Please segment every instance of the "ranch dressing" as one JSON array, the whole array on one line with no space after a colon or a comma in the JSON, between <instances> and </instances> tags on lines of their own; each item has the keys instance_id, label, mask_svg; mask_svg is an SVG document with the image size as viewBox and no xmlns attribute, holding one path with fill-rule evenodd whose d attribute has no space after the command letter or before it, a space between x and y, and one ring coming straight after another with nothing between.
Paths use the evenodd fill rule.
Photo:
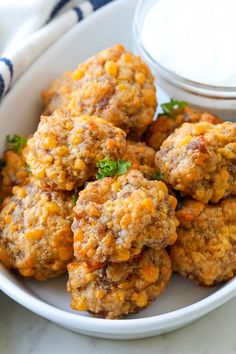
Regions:
<instances>
[{"instance_id":1,"label":"ranch dressing","mask_svg":"<svg viewBox=\"0 0 236 354\"><path fill-rule=\"evenodd\" d=\"M160 64L166 68L185 78L202 83L210 85L225 86L236 86L236 0L159 0L150 8L146 14L141 31L142 44L152 57Z\"/></svg>"}]
</instances>

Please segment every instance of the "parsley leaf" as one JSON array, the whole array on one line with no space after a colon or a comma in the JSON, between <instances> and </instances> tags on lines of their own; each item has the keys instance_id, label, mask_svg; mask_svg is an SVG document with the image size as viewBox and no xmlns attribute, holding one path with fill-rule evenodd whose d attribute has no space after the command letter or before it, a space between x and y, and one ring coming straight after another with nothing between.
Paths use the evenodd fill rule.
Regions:
<instances>
[{"instance_id":1,"label":"parsley leaf","mask_svg":"<svg viewBox=\"0 0 236 354\"><path fill-rule=\"evenodd\" d=\"M123 160L118 160L117 165L117 174L119 174L119 175L127 173L128 169L131 167L131 163L129 162L127 162Z\"/></svg>"},{"instance_id":2,"label":"parsley leaf","mask_svg":"<svg viewBox=\"0 0 236 354\"><path fill-rule=\"evenodd\" d=\"M76 204L78 198L78 195L79 194L75 193L71 196L71 198L73 205L77 205Z\"/></svg>"},{"instance_id":3,"label":"parsley leaf","mask_svg":"<svg viewBox=\"0 0 236 354\"><path fill-rule=\"evenodd\" d=\"M2 158L0 158L0 173L2 170L6 165L6 161Z\"/></svg>"},{"instance_id":4,"label":"parsley leaf","mask_svg":"<svg viewBox=\"0 0 236 354\"><path fill-rule=\"evenodd\" d=\"M16 153L20 153L22 149L26 144L27 143L27 139L25 137L17 135L12 135L14 136L7 135L6 140L7 148L16 152Z\"/></svg>"},{"instance_id":5,"label":"parsley leaf","mask_svg":"<svg viewBox=\"0 0 236 354\"><path fill-rule=\"evenodd\" d=\"M164 175L160 172L157 171L153 176L153 179L160 181L162 181L164 179Z\"/></svg>"},{"instance_id":6,"label":"parsley leaf","mask_svg":"<svg viewBox=\"0 0 236 354\"><path fill-rule=\"evenodd\" d=\"M78 188L75 188L74 192L71 196L71 200L74 206L75 205L76 205L77 200L79 195L79 191Z\"/></svg>"},{"instance_id":7,"label":"parsley leaf","mask_svg":"<svg viewBox=\"0 0 236 354\"><path fill-rule=\"evenodd\" d=\"M25 169L28 174L31 173L31 169L30 165L26 163Z\"/></svg>"},{"instance_id":8,"label":"parsley leaf","mask_svg":"<svg viewBox=\"0 0 236 354\"><path fill-rule=\"evenodd\" d=\"M161 104L161 107L163 111L163 113L169 116L173 116L174 112L178 109L182 109L189 105L188 104L188 103L184 101L179 101L175 99L171 99L170 102L165 103Z\"/></svg>"},{"instance_id":9,"label":"parsley leaf","mask_svg":"<svg viewBox=\"0 0 236 354\"><path fill-rule=\"evenodd\" d=\"M101 179L105 177L111 177L117 174L117 165L116 161L112 160L109 159L109 157L105 157L105 158L97 162L98 172L96 176L97 179Z\"/></svg>"},{"instance_id":10,"label":"parsley leaf","mask_svg":"<svg viewBox=\"0 0 236 354\"><path fill-rule=\"evenodd\" d=\"M105 157L104 159L97 162L98 172L96 176L96 177L98 180L103 178L106 177L112 177L116 175L118 175L125 174L131 166L131 163L123 160L119 160L117 161L109 159L109 157Z\"/></svg>"}]
</instances>

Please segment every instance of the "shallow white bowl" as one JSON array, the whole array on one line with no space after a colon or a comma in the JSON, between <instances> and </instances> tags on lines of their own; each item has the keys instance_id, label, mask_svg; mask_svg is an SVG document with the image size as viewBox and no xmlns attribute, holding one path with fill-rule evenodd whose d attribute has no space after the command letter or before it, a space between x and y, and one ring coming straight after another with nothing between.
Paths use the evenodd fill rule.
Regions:
<instances>
[{"instance_id":1,"label":"shallow white bowl","mask_svg":"<svg viewBox=\"0 0 236 354\"><path fill-rule=\"evenodd\" d=\"M86 313L70 310L70 299L65 289L66 283L66 277L43 282L38 282L31 280L26 280L5 269L0 264L0 289L16 301L32 311L62 326L77 332L99 337L118 339L126 339L146 337L168 332L190 323L224 303L236 295L236 279L221 287L209 288L202 288L174 274L166 292L162 295L150 306L145 310L124 320L105 320L88 317ZM37 125L41 109L40 92L48 86L53 79L66 70L75 68L77 64L100 50L118 43L123 43L131 50L132 19L136 0L118 0L101 10L74 28L40 57L17 83L4 100L0 108L0 122L1 126L0 143L0 148L4 149L5 135L17 133L26 135L32 133ZM160 103L169 99L158 89L158 97Z\"/></svg>"}]
</instances>

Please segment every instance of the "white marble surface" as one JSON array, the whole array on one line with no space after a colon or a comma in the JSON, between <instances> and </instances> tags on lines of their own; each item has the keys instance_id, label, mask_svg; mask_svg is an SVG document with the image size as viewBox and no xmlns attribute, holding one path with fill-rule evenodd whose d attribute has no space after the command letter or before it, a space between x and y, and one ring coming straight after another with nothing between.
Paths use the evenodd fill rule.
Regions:
<instances>
[{"instance_id":1,"label":"white marble surface","mask_svg":"<svg viewBox=\"0 0 236 354\"><path fill-rule=\"evenodd\" d=\"M70 332L51 323L30 312L14 302L0 291L0 354L90 354L116 354L120 353L125 354L129 353L136 354L197 354L229 354L236 353L236 298L226 304L198 321L182 329L169 334L142 340L122 341L114 341L92 338Z\"/></svg>"}]
</instances>

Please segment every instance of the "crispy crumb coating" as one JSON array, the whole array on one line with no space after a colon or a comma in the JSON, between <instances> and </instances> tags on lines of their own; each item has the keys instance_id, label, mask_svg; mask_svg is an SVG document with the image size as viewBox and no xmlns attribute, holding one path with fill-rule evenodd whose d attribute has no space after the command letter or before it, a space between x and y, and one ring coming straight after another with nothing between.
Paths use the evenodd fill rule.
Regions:
<instances>
[{"instance_id":1,"label":"crispy crumb coating","mask_svg":"<svg viewBox=\"0 0 236 354\"><path fill-rule=\"evenodd\" d=\"M177 221L175 215L176 199L168 194L168 190L164 182L150 181L143 177L142 173L137 170L130 170L127 174L119 176L115 178L107 178L94 182L89 183L84 190L80 192L75 209L75 219L72 225L72 229L74 233L74 255L80 260L85 260L92 259L93 261L102 262L108 261L115 262L122 262L127 261L141 253L142 248L146 246L160 249L174 243L176 239L176 225Z\"/></svg>"},{"instance_id":2,"label":"crispy crumb coating","mask_svg":"<svg viewBox=\"0 0 236 354\"><path fill-rule=\"evenodd\" d=\"M178 238L174 246L171 247L171 254L173 270L178 272L182 275L197 282L202 285L209 286L231 279L235 275L236 271L236 198L228 198L217 204L211 205L206 205L200 202L192 200L186 200L182 209L176 213L180 223L180 225L177 229Z\"/></svg>"},{"instance_id":3,"label":"crispy crumb coating","mask_svg":"<svg viewBox=\"0 0 236 354\"><path fill-rule=\"evenodd\" d=\"M110 123L98 117L81 116L72 118L65 115L60 111L55 111L51 117L43 116L36 132L28 142L27 163L30 165L33 176L39 180L44 189L57 190L70 190L83 185L89 178L94 178L97 171L96 163L107 156L115 160L123 157L125 152L126 146L125 133L120 129L115 127Z\"/></svg>"},{"instance_id":4,"label":"crispy crumb coating","mask_svg":"<svg viewBox=\"0 0 236 354\"><path fill-rule=\"evenodd\" d=\"M73 205L70 194L61 192L47 192L42 190L33 182L22 187L16 186L13 189L13 195L0 213L0 261L7 267L14 268L22 275L26 277L33 277L39 280L44 280L48 278L57 276L66 271L66 266L72 257L73 253L73 237L71 229Z\"/></svg>"},{"instance_id":5,"label":"crispy crumb coating","mask_svg":"<svg viewBox=\"0 0 236 354\"><path fill-rule=\"evenodd\" d=\"M141 255L128 262L118 263L107 263L104 267L75 260L68 265L69 278L68 285L68 291L71 293L72 301L71 305L73 309L81 311L88 311L96 316L111 319L120 318L131 313L136 313L146 307L160 295L165 289L170 279L172 271L170 259L165 249L157 251L152 249L142 251Z\"/></svg>"},{"instance_id":6,"label":"crispy crumb coating","mask_svg":"<svg viewBox=\"0 0 236 354\"><path fill-rule=\"evenodd\" d=\"M45 108L43 114L44 115L48 116L53 114L55 110L59 110L57 109L63 110L67 113L68 113L68 109L67 108L68 104L70 101L70 96L73 91L73 86L75 89L76 80L73 80L73 72L68 71L62 74L59 78L52 82L51 86L47 91L43 91L42 94L42 98L45 105Z\"/></svg>"},{"instance_id":7,"label":"crispy crumb coating","mask_svg":"<svg viewBox=\"0 0 236 354\"><path fill-rule=\"evenodd\" d=\"M204 122L194 124L188 123L184 124L165 140L160 149L156 154L156 166L164 175L166 180L172 187L186 195L205 203L209 201L216 203L222 198L236 193L236 123L228 122L216 125Z\"/></svg>"},{"instance_id":8,"label":"crispy crumb coating","mask_svg":"<svg viewBox=\"0 0 236 354\"><path fill-rule=\"evenodd\" d=\"M201 111L188 106L181 109L176 109L174 115L170 117L170 116L164 114L159 116L157 120L150 125L145 135L145 140L146 144L156 150L159 150L162 144L167 138L171 134L173 133L175 129L180 127L185 122L191 123L195 123L199 122L204 121L214 124L218 124L222 122L218 117L208 112Z\"/></svg>"},{"instance_id":9,"label":"crispy crumb coating","mask_svg":"<svg viewBox=\"0 0 236 354\"><path fill-rule=\"evenodd\" d=\"M63 109L75 116L82 114L93 115L97 115L119 127L128 133L134 134L136 138L140 137L148 125L152 122L157 103L154 83L154 79L147 65L142 61L140 57L128 53L122 45L117 45L101 52L79 65L77 69L73 72L68 72L53 83L49 90L43 93L43 98L46 105L46 114L50 114L57 108Z\"/></svg>"},{"instance_id":10,"label":"crispy crumb coating","mask_svg":"<svg viewBox=\"0 0 236 354\"><path fill-rule=\"evenodd\" d=\"M17 153L11 150L6 150L3 155L3 159L5 160L6 164L6 166L2 169L1 173L0 194L0 199L2 200L7 197L11 195L13 186L26 184L28 180L28 173L26 169L26 164L25 159L24 152L20 153Z\"/></svg>"},{"instance_id":11,"label":"crispy crumb coating","mask_svg":"<svg viewBox=\"0 0 236 354\"><path fill-rule=\"evenodd\" d=\"M155 150L147 146L146 145L145 143L129 141L128 139L127 143L126 154L125 160L132 162L132 168L136 168L140 170L147 179L152 179L156 171L155 162Z\"/></svg>"}]
</instances>

